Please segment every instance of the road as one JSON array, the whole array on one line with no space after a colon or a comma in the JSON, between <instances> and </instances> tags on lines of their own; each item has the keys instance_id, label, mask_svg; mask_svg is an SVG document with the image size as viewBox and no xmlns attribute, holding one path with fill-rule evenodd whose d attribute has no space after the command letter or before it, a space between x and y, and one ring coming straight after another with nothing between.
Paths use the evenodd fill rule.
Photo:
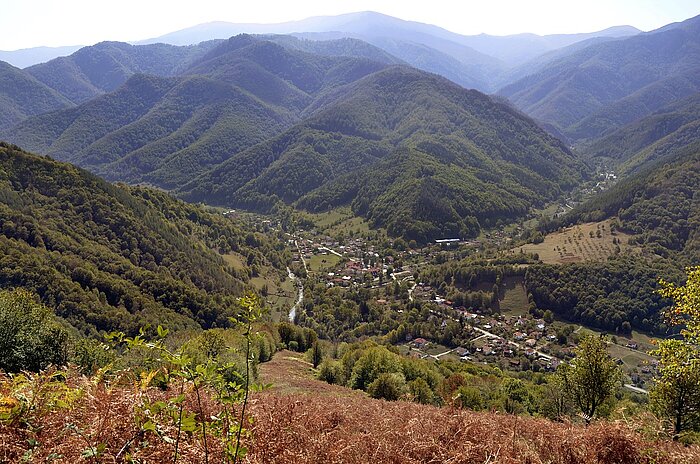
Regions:
<instances>
[{"instance_id":1,"label":"road","mask_svg":"<svg viewBox=\"0 0 700 464\"><path fill-rule=\"evenodd\" d=\"M637 393L643 394L647 394L649 393L648 390L643 389L630 384L624 384L624 387L629 389Z\"/></svg>"},{"instance_id":2,"label":"road","mask_svg":"<svg viewBox=\"0 0 700 464\"><path fill-rule=\"evenodd\" d=\"M443 356L453 352L454 350L455 349L451 349L444 352L440 353L436 355L429 355L436 360Z\"/></svg>"},{"instance_id":3,"label":"road","mask_svg":"<svg viewBox=\"0 0 700 464\"><path fill-rule=\"evenodd\" d=\"M330 253L342 258L343 256L342 254L330 248L323 246L325 247L319 247L318 249L322 251L326 251L330 252Z\"/></svg>"},{"instance_id":4,"label":"road","mask_svg":"<svg viewBox=\"0 0 700 464\"><path fill-rule=\"evenodd\" d=\"M308 269L307 264L302 252L296 239L294 240L295 246L296 246L301 260L303 264L304 268L308 275Z\"/></svg>"},{"instance_id":5,"label":"road","mask_svg":"<svg viewBox=\"0 0 700 464\"><path fill-rule=\"evenodd\" d=\"M417 285L418 284L414 282L413 286L409 289L408 288L408 293L409 301L413 302L414 300L413 295L412 295Z\"/></svg>"}]
</instances>

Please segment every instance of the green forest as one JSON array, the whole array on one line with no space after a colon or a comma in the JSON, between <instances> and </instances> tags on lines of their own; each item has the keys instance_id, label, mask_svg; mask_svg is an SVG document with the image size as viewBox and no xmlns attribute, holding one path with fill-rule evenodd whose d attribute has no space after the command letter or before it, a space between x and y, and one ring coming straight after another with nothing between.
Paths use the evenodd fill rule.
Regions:
<instances>
[{"instance_id":1,"label":"green forest","mask_svg":"<svg viewBox=\"0 0 700 464\"><path fill-rule=\"evenodd\" d=\"M219 214L175 200L164 193L150 189L110 184L78 168L24 152L14 146L2 144L0 148L0 208L3 221L0 238L0 284L4 287L23 287L34 292L62 318L82 332L121 330L131 334L147 323L175 328L196 327L226 327L229 316L235 315L235 302L249 286L248 281L255 269L265 265L280 268L290 258L274 235L263 235L244 228ZM227 265L219 254L233 251L247 258L246 269L236 270Z\"/></svg>"}]
</instances>

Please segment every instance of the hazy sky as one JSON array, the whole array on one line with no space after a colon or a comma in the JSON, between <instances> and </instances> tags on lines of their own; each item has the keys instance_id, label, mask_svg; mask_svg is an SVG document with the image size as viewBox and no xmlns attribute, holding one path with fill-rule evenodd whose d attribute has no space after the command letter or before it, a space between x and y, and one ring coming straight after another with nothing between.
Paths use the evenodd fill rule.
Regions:
<instances>
[{"instance_id":1,"label":"hazy sky","mask_svg":"<svg viewBox=\"0 0 700 464\"><path fill-rule=\"evenodd\" d=\"M462 34L486 33L500 35L527 32L540 34L586 32L598 30L614 25L629 24L643 30L649 30L700 14L700 1L695 0L373 0L131 0L0 0L0 51L38 46L89 45L104 40L132 41L149 38L208 21L250 22L266 23L296 20L318 15L329 15L368 10L377 11L404 19L434 24Z\"/></svg>"}]
</instances>

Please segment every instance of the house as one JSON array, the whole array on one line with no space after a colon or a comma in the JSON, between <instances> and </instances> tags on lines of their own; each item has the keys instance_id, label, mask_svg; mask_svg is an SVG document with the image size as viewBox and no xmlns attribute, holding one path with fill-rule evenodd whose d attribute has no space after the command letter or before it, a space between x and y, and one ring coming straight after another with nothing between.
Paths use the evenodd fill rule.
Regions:
<instances>
[{"instance_id":1,"label":"house","mask_svg":"<svg viewBox=\"0 0 700 464\"><path fill-rule=\"evenodd\" d=\"M458 356L462 357L468 354L469 354L469 352L466 348L462 347L457 347L454 351Z\"/></svg>"},{"instance_id":2,"label":"house","mask_svg":"<svg viewBox=\"0 0 700 464\"><path fill-rule=\"evenodd\" d=\"M537 354L535 350L530 348L529 348L525 350L525 354L527 357L532 358L536 356Z\"/></svg>"},{"instance_id":3,"label":"house","mask_svg":"<svg viewBox=\"0 0 700 464\"><path fill-rule=\"evenodd\" d=\"M427 347L427 346L429 343L426 339L422 338L415 338L412 343L415 347L421 349Z\"/></svg>"},{"instance_id":4,"label":"house","mask_svg":"<svg viewBox=\"0 0 700 464\"><path fill-rule=\"evenodd\" d=\"M533 338L532 338L525 340L524 344L529 347L533 347L536 346L537 341Z\"/></svg>"},{"instance_id":5,"label":"house","mask_svg":"<svg viewBox=\"0 0 700 464\"><path fill-rule=\"evenodd\" d=\"M527 335L522 332L517 331L517 332L514 333L514 338L516 341L520 341L524 340L526 336Z\"/></svg>"}]
</instances>

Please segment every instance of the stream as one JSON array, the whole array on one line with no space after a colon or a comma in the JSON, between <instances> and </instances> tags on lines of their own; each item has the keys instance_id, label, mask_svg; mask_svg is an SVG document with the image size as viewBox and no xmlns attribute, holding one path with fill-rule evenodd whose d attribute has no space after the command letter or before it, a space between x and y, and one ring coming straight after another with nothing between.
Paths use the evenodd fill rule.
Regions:
<instances>
[{"instance_id":1,"label":"stream","mask_svg":"<svg viewBox=\"0 0 700 464\"><path fill-rule=\"evenodd\" d=\"M293 273L288 266L287 269L289 278L294 281L295 285L298 289L298 295L296 301L292 307L289 312L289 321L294 322L296 315L297 309L303 300L304 296L304 288L303 284L300 279L296 277L294 273Z\"/></svg>"}]
</instances>

